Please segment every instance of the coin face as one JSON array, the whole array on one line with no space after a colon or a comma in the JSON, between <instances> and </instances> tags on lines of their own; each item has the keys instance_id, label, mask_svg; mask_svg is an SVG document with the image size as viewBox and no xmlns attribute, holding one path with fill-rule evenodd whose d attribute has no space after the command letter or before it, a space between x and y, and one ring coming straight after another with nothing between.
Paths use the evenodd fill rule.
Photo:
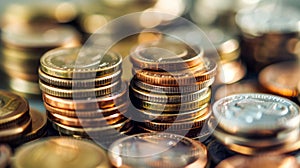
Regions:
<instances>
[{"instance_id":1,"label":"coin face","mask_svg":"<svg viewBox=\"0 0 300 168\"><path fill-rule=\"evenodd\" d=\"M61 48L52 50L43 55L41 59L41 70L45 73L52 76L71 79L72 78L92 78L97 76L109 74L114 72L120 69L122 58L120 55L113 53L107 53L101 56L99 49L91 48L88 47L84 48L77 47L75 48Z\"/></svg>"},{"instance_id":2,"label":"coin face","mask_svg":"<svg viewBox=\"0 0 300 168\"><path fill-rule=\"evenodd\" d=\"M146 133L142 134L139 134L123 138L116 141L109 147L109 158L114 167L120 167L158 167L170 167L179 168L191 166L200 167L204 167L207 162L207 152L205 146L201 143L179 135L166 133Z\"/></svg>"},{"instance_id":3,"label":"coin face","mask_svg":"<svg viewBox=\"0 0 300 168\"><path fill-rule=\"evenodd\" d=\"M178 70L186 69L194 66L198 64L202 61L203 54L203 50L199 48L199 51L192 51L189 47L182 43L179 43L167 41L161 41L147 44L143 44L139 46L132 51L130 59L134 66L144 69L159 70L171 71Z\"/></svg>"},{"instance_id":4,"label":"coin face","mask_svg":"<svg viewBox=\"0 0 300 168\"><path fill-rule=\"evenodd\" d=\"M0 91L0 125L7 123L12 122L16 120L22 116L29 111L29 106L27 101L23 98L15 94L8 92L4 91Z\"/></svg>"},{"instance_id":5,"label":"coin face","mask_svg":"<svg viewBox=\"0 0 300 168\"><path fill-rule=\"evenodd\" d=\"M221 128L231 133L247 133L245 134L264 132L264 131L274 133L278 130L294 128L298 126L300 122L299 108L296 104L289 100L281 97L268 94L238 94L230 96L221 99L214 103L213 108L213 112Z\"/></svg>"},{"instance_id":6,"label":"coin face","mask_svg":"<svg viewBox=\"0 0 300 168\"><path fill-rule=\"evenodd\" d=\"M32 168L36 167L45 168L51 166L49 165L59 168L80 168L84 167L91 168L97 167L108 168L110 167L109 162L105 153L103 149L92 143L88 141L78 140L70 138L60 137L51 137L32 142L18 148L16 152L15 157L13 164L15 168Z\"/></svg>"},{"instance_id":7,"label":"coin face","mask_svg":"<svg viewBox=\"0 0 300 168\"><path fill-rule=\"evenodd\" d=\"M299 64L295 61L291 61L287 62L284 62L270 65L262 70L259 74L259 81L262 86L268 90L272 92L283 96L292 97L297 96L298 92L296 88L297 88L297 84L300 78L300 64Z\"/></svg>"}]
</instances>

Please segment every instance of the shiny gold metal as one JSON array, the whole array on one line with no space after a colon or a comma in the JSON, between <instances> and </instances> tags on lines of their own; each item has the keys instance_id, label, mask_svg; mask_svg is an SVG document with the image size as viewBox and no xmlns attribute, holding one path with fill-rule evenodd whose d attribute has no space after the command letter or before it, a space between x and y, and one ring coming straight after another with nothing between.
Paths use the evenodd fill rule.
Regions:
<instances>
[{"instance_id":1,"label":"shiny gold metal","mask_svg":"<svg viewBox=\"0 0 300 168\"><path fill-rule=\"evenodd\" d=\"M89 88L77 88L67 89L50 86L40 80L39 83L40 88L43 93L48 94L54 96L65 98L84 98L96 96L96 97L101 96L106 96L104 95L112 94L120 89L121 85L121 81L117 81L111 84L105 86L97 87L90 86Z\"/></svg>"},{"instance_id":2,"label":"shiny gold metal","mask_svg":"<svg viewBox=\"0 0 300 168\"><path fill-rule=\"evenodd\" d=\"M76 97L73 98L75 99L69 99L61 98L53 96L43 93L43 98L44 102L53 107L60 108L60 109L79 110L86 110L105 109L115 107L125 103L128 101L128 95L127 88L126 84L123 83L121 88L119 88L119 91L105 96L100 97L90 98L76 99Z\"/></svg>"},{"instance_id":3,"label":"shiny gold metal","mask_svg":"<svg viewBox=\"0 0 300 168\"><path fill-rule=\"evenodd\" d=\"M114 73L110 75L92 79L83 79L79 80L73 79L75 80L69 79L58 78L45 74L40 68L38 71L39 75L39 79L48 84L54 86L66 88L70 88L74 87L79 88L83 88L96 87L108 85L113 83L120 79L122 74L121 70L117 71Z\"/></svg>"},{"instance_id":4,"label":"shiny gold metal","mask_svg":"<svg viewBox=\"0 0 300 168\"><path fill-rule=\"evenodd\" d=\"M109 163L108 159L104 150L95 144L90 141L84 140L77 140L73 138L61 137L49 137L32 142L20 147L16 151L15 158L12 163L14 168L27 168L38 167L43 168L47 167L51 165L58 168L75 168L90 167L109 168L111 167Z\"/></svg>"},{"instance_id":5,"label":"shiny gold metal","mask_svg":"<svg viewBox=\"0 0 300 168\"><path fill-rule=\"evenodd\" d=\"M215 83L220 83L229 84L234 83L242 79L246 74L246 68L242 63L241 61L235 60L237 61L232 61L224 63L220 63L218 66L216 78L217 79Z\"/></svg>"},{"instance_id":6,"label":"shiny gold metal","mask_svg":"<svg viewBox=\"0 0 300 168\"><path fill-rule=\"evenodd\" d=\"M9 128L0 130L0 142L3 143L10 143L17 139L21 137L29 131L30 131L31 125L31 121L32 121L30 117L25 119L24 120L14 127Z\"/></svg>"},{"instance_id":7,"label":"shiny gold metal","mask_svg":"<svg viewBox=\"0 0 300 168\"><path fill-rule=\"evenodd\" d=\"M269 91L276 94L283 96L290 97L294 97L298 95L297 86L297 84L300 78L300 64L297 62L293 61L289 61L287 62L283 62L270 65L262 70L259 74L259 81L262 86Z\"/></svg>"},{"instance_id":8,"label":"shiny gold metal","mask_svg":"<svg viewBox=\"0 0 300 168\"><path fill-rule=\"evenodd\" d=\"M52 76L60 78L75 79L83 79L94 78L111 74L119 70L122 62L122 58L119 54L113 53L107 53L103 56L99 56L99 49L93 48L83 48L78 47L74 48L60 48L51 50L46 53L42 56L40 61L41 65L40 69L45 73Z\"/></svg>"}]
</instances>

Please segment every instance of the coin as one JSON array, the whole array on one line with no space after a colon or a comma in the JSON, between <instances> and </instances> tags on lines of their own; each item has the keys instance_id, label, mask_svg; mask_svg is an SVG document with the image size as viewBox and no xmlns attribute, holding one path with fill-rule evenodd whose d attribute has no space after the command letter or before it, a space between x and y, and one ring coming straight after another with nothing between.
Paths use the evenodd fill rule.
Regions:
<instances>
[{"instance_id":1,"label":"coin","mask_svg":"<svg viewBox=\"0 0 300 168\"><path fill-rule=\"evenodd\" d=\"M214 103L213 108L213 112L219 124L219 127L228 132L234 134L244 134L246 135L253 134L258 136L262 135L267 136L275 135L282 130L287 130L297 128L300 122L299 108L296 104L289 100L281 97L268 94L254 94L238 94L226 97L219 100Z\"/></svg>"},{"instance_id":2,"label":"coin","mask_svg":"<svg viewBox=\"0 0 300 168\"><path fill-rule=\"evenodd\" d=\"M113 166L118 167L172 167L176 168L189 167L200 167L204 168L207 162L207 153L206 148L203 144L182 136L174 134L166 133L144 133L123 138L116 141L109 147L108 151L108 155L111 162Z\"/></svg>"},{"instance_id":3,"label":"coin","mask_svg":"<svg viewBox=\"0 0 300 168\"><path fill-rule=\"evenodd\" d=\"M119 90L121 86L121 82L119 81L117 81L111 84L105 86L97 87L91 86L88 88L68 89L60 88L52 86L47 85L47 84L40 80L39 82L40 90L46 94L47 94L58 97L67 98L77 98L75 99L82 98L103 96L114 93L115 92Z\"/></svg>"},{"instance_id":4,"label":"coin","mask_svg":"<svg viewBox=\"0 0 300 168\"><path fill-rule=\"evenodd\" d=\"M92 97L93 98L72 99L61 98L53 96L43 93L43 98L44 102L53 107L62 108L60 109L79 110L86 110L105 109L115 107L127 102L128 101L127 96L128 98L127 85L123 83L121 88L119 88L119 90L108 95L94 98Z\"/></svg>"},{"instance_id":5,"label":"coin","mask_svg":"<svg viewBox=\"0 0 300 168\"><path fill-rule=\"evenodd\" d=\"M48 119L49 119L55 122L60 123L67 126L76 127L104 127L109 124L110 125L114 124L124 119L124 116L122 114L118 113L112 114L113 115L97 118L78 118L65 116L47 111L47 113Z\"/></svg>"},{"instance_id":6,"label":"coin","mask_svg":"<svg viewBox=\"0 0 300 168\"><path fill-rule=\"evenodd\" d=\"M240 167L251 168L263 167L266 168L297 168L298 164L296 158L292 156L282 155L262 155L252 157L242 156L234 156L227 159L223 161L216 166L216 168L236 168Z\"/></svg>"},{"instance_id":7,"label":"coin","mask_svg":"<svg viewBox=\"0 0 300 168\"><path fill-rule=\"evenodd\" d=\"M289 97L294 97L298 95L297 86L297 84L300 78L300 64L297 64L299 63L292 61L288 61L290 62L283 62L270 65L262 70L259 74L259 81L262 86L273 93L284 96Z\"/></svg>"},{"instance_id":8,"label":"coin","mask_svg":"<svg viewBox=\"0 0 300 168\"><path fill-rule=\"evenodd\" d=\"M62 109L49 105L46 103L44 103L46 110L52 113L59 114L65 116L72 117L85 118L104 117L112 115L117 113L122 114L124 114L127 110L129 103L124 103L118 106L109 108L103 109L85 110L72 110Z\"/></svg>"},{"instance_id":9,"label":"coin","mask_svg":"<svg viewBox=\"0 0 300 168\"><path fill-rule=\"evenodd\" d=\"M133 105L138 108L144 109L152 111L161 111L168 112L172 113L180 111L188 111L195 110L201 107L205 104L209 102L211 97L211 90L208 90L208 92L198 99L193 101L182 103L158 103L149 101L145 101L137 98L133 96L130 97L132 102L136 102Z\"/></svg>"},{"instance_id":10,"label":"coin","mask_svg":"<svg viewBox=\"0 0 300 168\"><path fill-rule=\"evenodd\" d=\"M0 145L0 168L4 168L9 166L9 163L11 158L12 152L9 146L5 145Z\"/></svg>"},{"instance_id":11,"label":"coin","mask_svg":"<svg viewBox=\"0 0 300 168\"><path fill-rule=\"evenodd\" d=\"M235 60L237 61L233 61L219 64L218 67L216 78L217 79L215 83L222 83L229 84L234 83L242 79L246 74L246 69L244 65L239 61Z\"/></svg>"},{"instance_id":12,"label":"coin","mask_svg":"<svg viewBox=\"0 0 300 168\"><path fill-rule=\"evenodd\" d=\"M41 58L41 70L45 73L52 76L60 78L76 79L80 79L95 78L95 77L108 75L117 71L120 69L122 58L119 54L113 53L107 53L104 55L99 55L100 52L99 49L87 47L85 48L75 47L77 48L64 48L54 49L44 54Z\"/></svg>"},{"instance_id":13,"label":"coin","mask_svg":"<svg viewBox=\"0 0 300 168\"><path fill-rule=\"evenodd\" d=\"M27 100L15 94L5 91L1 90L0 93L0 126L13 122L15 122L19 118L29 112L29 106Z\"/></svg>"},{"instance_id":14,"label":"coin","mask_svg":"<svg viewBox=\"0 0 300 168\"><path fill-rule=\"evenodd\" d=\"M119 80L122 74L121 70L117 71L114 73L110 75L102 77L91 79L84 79L78 80L74 79L74 80L69 79L65 79L53 77L44 73L44 72L39 69L39 79L48 84L51 85L59 87L68 88L87 88L103 86L111 84Z\"/></svg>"},{"instance_id":15,"label":"coin","mask_svg":"<svg viewBox=\"0 0 300 168\"><path fill-rule=\"evenodd\" d=\"M130 88L129 92L134 96L142 100L154 102L165 103L180 103L193 101L199 99L208 92L209 88L204 88L193 93L183 94L170 94L166 93L164 94L160 94L144 91L134 85L134 82L131 82Z\"/></svg>"},{"instance_id":16,"label":"coin","mask_svg":"<svg viewBox=\"0 0 300 168\"><path fill-rule=\"evenodd\" d=\"M83 140L77 140L72 138L60 137L49 137L51 138L46 138L26 144L27 145L22 146L16 150L15 158L12 165L16 168L27 168L38 167L43 168L49 167L49 165L59 168L71 168L94 167L109 168L110 166L109 161L104 150L95 144L89 141Z\"/></svg>"},{"instance_id":17,"label":"coin","mask_svg":"<svg viewBox=\"0 0 300 168\"><path fill-rule=\"evenodd\" d=\"M214 80L215 82L215 77L212 78L208 80L197 83L193 83L193 85L179 86L160 86L152 84L151 84L138 80L135 79L131 81L135 85L140 88L147 91L155 93L160 93L164 94L165 93L174 94L178 94L195 92L202 89L206 88L213 84Z\"/></svg>"},{"instance_id":18,"label":"coin","mask_svg":"<svg viewBox=\"0 0 300 168\"><path fill-rule=\"evenodd\" d=\"M186 46L185 44L168 41L158 41L153 43L143 44L138 46L132 51L130 55L130 59L134 66L138 67L142 69L161 70L169 71L180 70L186 69L200 64L202 63L202 58L204 53L202 49L199 49L199 51L193 51Z\"/></svg>"},{"instance_id":19,"label":"coin","mask_svg":"<svg viewBox=\"0 0 300 168\"><path fill-rule=\"evenodd\" d=\"M22 93L35 95L39 95L41 94L41 90L39 89L39 85L38 83L25 80L18 78L10 78L9 83L10 88L15 91Z\"/></svg>"},{"instance_id":20,"label":"coin","mask_svg":"<svg viewBox=\"0 0 300 168\"><path fill-rule=\"evenodd\" d=\"M172 72L158 72L146 70L134 70L134 74L137 79L147 83L156 85L165 86L174 86L191 85L208 80L214 77L216 73L217 64L215 62L208 60L206 60L203 69L199 69L195 72L189 70L183 71L178 71L174 73Z\"/></svg>"}]
</instances>

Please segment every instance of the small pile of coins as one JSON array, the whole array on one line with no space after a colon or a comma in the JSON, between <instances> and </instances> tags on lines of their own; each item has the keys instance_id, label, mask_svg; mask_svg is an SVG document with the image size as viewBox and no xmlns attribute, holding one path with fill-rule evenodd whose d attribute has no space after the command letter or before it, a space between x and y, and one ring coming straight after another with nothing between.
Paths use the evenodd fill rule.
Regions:
<instances>
[{"instance_id":1,"label":"small pile of coins","mask_svg":"<svg viewBox=\"0 0 300 168\"><path fill-rule=\"evenodd\" d=\"M104 150L95 144L87 140L80 140L68 137L50 137L48 138L44 138L24 145L16 149L15 155L11 165L15 168L23 168L44 167L67 168L74 168L93 167L110 168L111 166Z\"/></svg>"},{"instance_id":2,"label":"small pile of coins","mask_svg":"<svg viewBox=\"0 0 300 168\"><path fill-rule=\"evenodd\" d=\"M15 94L8 92L4 91L0 91L0 143L6 143L13 147L17 146L23 143L45 136L47 132L46 127L47 120L46 115L33 109L29 109L29 105L27 100Z\"/></svg>"},{"instance_id":3,"label":"small pile of coins","mask_svg":"<svg viewBox=\"0 0 300 168\"><path fill-rule=\"evenodd\" d=\"M131 100L135 108L134 116L138 116L138 121L137 126L145 132L160 132L162 131L184 135L191 138L198 138L202 127L211 114L209 106L211 95L211 91L210 86L214 81L217 65L212 61L204 58L204 53L201 49L197 52L182 43L166 39L164 40L138 46L132 54L130 58L133 65L133 72L134 76L131 81L129 90Z\"/></svg>"},{"instance_id":4,"label":"small pile of coins","mask_svg":"<svg viewBox=\"0 0 300 168\"><path fill-rule=\"evenodd\" d=\"M128 98L127 85L121 79L122 69L121 71L122 58L119 54L113 53L108 53L103 56L99 55L100 51L96 49L75 47L77 48L60 48L51 50L43 55L41 59L41 66L39 70L40 81L39 82L43 95L44 104L47 111L47 115L54 128L62 135L67 135L82 138L90 138L109 143L125 133L129 132L132 127L130 120L123 115L127 111L128 103Z\"/></svg>"},{"instance_id":5,"label":"small pile of coins","mask_svg":"<svg viewBox=\"0 0 300 168\"><path fill-rule=\"evenodd\" d=\"M174 134L164 133L144 133L130 136L120 139L116 141L109 147L108 154L110 160L113 166L117 167L132 167L155 168L186 168L191 167L204 168L207 163L207 150L205 146L201 143L193 140L189 138Z\"/></svg>"},{"instance_id":6,"label":"small pile of coins","mask_svg":"<svg viewBox=\"0 0 300 168\"><path fill-rule=\"evenodd\" d=\"M299 135L300 111L298 106L291 101L285 98L268 94L250 93L248 94L237 94L223 98L214 103L213 108L213 112L215 119L211 118L208 123L209 128L213 130L213 134L216 138L219 141L229 149L238 153L249 155L254 155L267 153L278 154L284 154L300 148Z\"/></svg>"},{"instance_id":7,"label":"small pile of coins","mask_svg":"<svg viewBox=\"0 0 300 168\"><path fill-rule=\"evenodd\" d=\"M49 50L57 47L70 46L75 46L80 44L80 39L78 34L75 30L70 27L53 25L30 24L32 25L22 26L8 25L2 28L1 38L3 45L1 59L1 63L3 70L9 78L9 85L12 90L21 93L25 96L36 95L40 95L40 90L38 84L38 73L39 61L41 57L45 52Z\"/></svg>"}]
</instances>

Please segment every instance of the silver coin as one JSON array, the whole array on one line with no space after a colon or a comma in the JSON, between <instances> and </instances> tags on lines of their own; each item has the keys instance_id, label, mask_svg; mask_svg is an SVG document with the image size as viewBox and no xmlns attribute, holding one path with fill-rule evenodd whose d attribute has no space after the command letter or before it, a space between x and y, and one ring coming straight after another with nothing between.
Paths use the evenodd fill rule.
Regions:
<instances>
[{"instance_id":1,"label":"silver coin","mask_svg":"<svg viewBox=\"0 0 300 168\"><path fill-rule=\"evenodd\" d=\"M289 100L281 97L268 94L263 94L256 93L252 94L238 94L226 97L221 99L214 103L213 108L213 113L219 123L219 127L231 133L260 133L260 132L264 133L272 134L281 130L294 129L299 126L300 120L299 108L296 104Z\"/></svg>"}]
</instances>

